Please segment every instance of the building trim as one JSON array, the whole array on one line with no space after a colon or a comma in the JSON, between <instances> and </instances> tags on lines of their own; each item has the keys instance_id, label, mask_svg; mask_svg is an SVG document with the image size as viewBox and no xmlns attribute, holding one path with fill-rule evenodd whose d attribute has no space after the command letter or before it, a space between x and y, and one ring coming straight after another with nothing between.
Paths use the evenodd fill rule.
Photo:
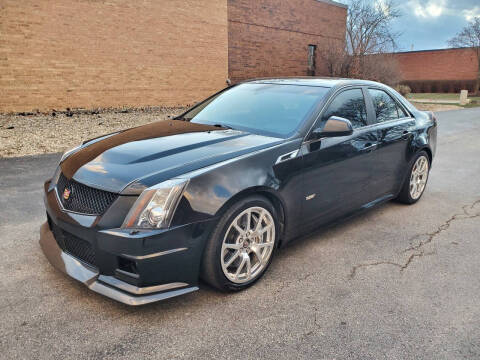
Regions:
<instances>
[{"instance_id":1,"label":"building trim","mask_svg":"<svg viewBox=\"0 0 480 360\"><path fill-rule=\"evenodd\" d=\"M457 47L455 48L433 49L423 50L403 51L396 52L390 53L388 54L394 54L392 55L401 54L417 53L436 52L462 50L475 50L475 47Z\"/></svg>"},{"instance_id":2,"label":"building trim","mask_svg":"<svg viewBox=\"0 0 480 360\"><path fill-rule=\"evenodd\" d=\"M347 9L348 9L348 5L344 4L331 0L316 0L316 1L328 4L335 6L340 7Z\"/></svg>"}]
</instances>

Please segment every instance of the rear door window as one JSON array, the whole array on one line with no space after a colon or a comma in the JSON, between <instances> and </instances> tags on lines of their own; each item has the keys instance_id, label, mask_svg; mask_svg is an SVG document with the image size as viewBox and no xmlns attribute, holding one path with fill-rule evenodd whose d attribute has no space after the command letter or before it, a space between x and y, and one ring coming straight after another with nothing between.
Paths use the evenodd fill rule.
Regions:
<instances>
[{"instance_id":1,"label":"rear door window","mask_svg":"<svg viewBox=\"0 0 480 360\"><path fill-rule=\"evenodd\" d=\"M389 94L382 90L376 89L368 89L370 96L371 96L376 116L376 122L378 123L401 118L407 117L407 115L404 111Z\"/></svg>"}]
</instances>

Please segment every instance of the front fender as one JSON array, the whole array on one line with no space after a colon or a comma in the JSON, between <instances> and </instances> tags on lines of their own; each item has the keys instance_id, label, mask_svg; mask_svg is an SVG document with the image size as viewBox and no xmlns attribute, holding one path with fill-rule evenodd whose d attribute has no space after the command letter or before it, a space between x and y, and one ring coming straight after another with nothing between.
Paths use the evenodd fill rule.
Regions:
<instances>
[{"instance_id":1,"label":"front fender","mask_svg":"<svg viewBox=\"0 0 480 360\"><path fill-rule=\"evenodd\" d=\"M297 139L266 149L262 150L184 175L190 179L172 222L174 224L188 223L194 221L198 221L219 215L223 209L240 196L260 192L268 192L278 199L285 211L285 217L293 224L300 214L300 207L297 194L301 194L302 179L301 175L302 157L297 157L276 164L278 158L285 154L299 149L302 139Z\"/></svg>"}]
</instances>

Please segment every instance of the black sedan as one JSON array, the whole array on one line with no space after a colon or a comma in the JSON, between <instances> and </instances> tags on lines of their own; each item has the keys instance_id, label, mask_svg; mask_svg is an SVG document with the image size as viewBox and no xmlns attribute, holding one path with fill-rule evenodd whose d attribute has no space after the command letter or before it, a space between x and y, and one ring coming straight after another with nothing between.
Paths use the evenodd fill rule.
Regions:
<instances>
[{"instance_id":1,"label":"black sedan","mask_svg":"<svg viewBox=\"0 0 480 360\"><path fill-rule=\"evenodd\" d=\"M419 111L393 89L375 82L339 79L300 78L296 79L265 79L245 82L220 91L173 120L161 121L92 139L65 153L52 178L45 183L45 201L48 221L42 226L40 243L44 253L54 266L97 292L127 304L139 305L198 290L199 278L222 291L236 291L249 287L265 273L277 249L315 228L323 227L392 199L408 204L417 202L424 192L436 147L436 120L432 113Z\"/></svg>"}]
</instances>

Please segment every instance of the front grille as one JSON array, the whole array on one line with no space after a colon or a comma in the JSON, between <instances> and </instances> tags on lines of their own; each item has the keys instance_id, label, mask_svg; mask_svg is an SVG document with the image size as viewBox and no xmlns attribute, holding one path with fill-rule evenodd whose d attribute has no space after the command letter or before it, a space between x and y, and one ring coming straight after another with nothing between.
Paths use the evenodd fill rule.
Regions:
<instances>
[{"instance_id":1,"label":"front grille","mask_svg":"<svg viewBox=\"0 0 480 360\"><path fill-rule=\"evenodd\" d=\"M81 239L74 235L63 230L52 222L48 222L51 224L51 229L57 242L57 243L62 250L79 259L95 267L95 252L92 246L88 241Z\"/></svg>"},{"instance_id":2,"label":"front grille","mask_svg":"<svg viewBox=\"0 0 480 360\"><path fill-rule=\"evenodd\" d=\"M79 213L91 215L102 215L115 200L118 196L118 194L93 188L77 182L72 179L67 179L62 173L59 177L57 184L58 195L64 209Z\"/></svg>"}]
</instances>

